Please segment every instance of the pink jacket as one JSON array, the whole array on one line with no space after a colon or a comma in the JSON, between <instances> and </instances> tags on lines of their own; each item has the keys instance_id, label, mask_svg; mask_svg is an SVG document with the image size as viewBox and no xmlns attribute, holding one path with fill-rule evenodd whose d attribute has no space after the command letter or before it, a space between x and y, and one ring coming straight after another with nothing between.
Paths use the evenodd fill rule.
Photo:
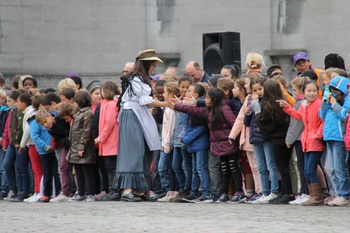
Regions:
<instances>
[{"instance_id":1,"label":"pink jacket","mask_svg":"<svg viewBox=\"0 0 350 233\"><path fill-rule=\"evenodd\" d=\"M323 135L324 121L319 117L318 112L320 108L322 103L320 99L317 99L308 105L306 100L302 100L299 110L294 109L291 105L289 105L283 109L286 113L297 120L303 120L304 126L304 130L301 137L302 147L304 152L315 151L325 151L325 145L323 141Z\"/></svg>"},{"instance_id":2,"label":"pink jacket","mask_svg":"<svg viewBox=\"0 0 350 233\"><path fill-rule=\"evenodd\" d=\"M109 100L103 99L100 103L99 129L99 135L98 137L100 141L99 146L99 156L110 156L117 155L118 151L118 127L119 125L117 119L118 113L118 109L116 105L118 101L116 100Z\"/></svg>"},{"instance_id":3,"label":"pink jacket","mask_svg":"<svg viewBox=\"0 0 350 233\"><path fill-rule=\"evenodd\" d=\"M247 104L249 95L247 96L241 108L234 124L229 135L230 138L237 139L237 138L241 133L239 140L239 145L242 150L247 151L253 152L253 145L249 143L250 135L250 129L249 127L245 127L244 122L244 117L245 115L244 110Z\"/></svg>"}]
</instances>

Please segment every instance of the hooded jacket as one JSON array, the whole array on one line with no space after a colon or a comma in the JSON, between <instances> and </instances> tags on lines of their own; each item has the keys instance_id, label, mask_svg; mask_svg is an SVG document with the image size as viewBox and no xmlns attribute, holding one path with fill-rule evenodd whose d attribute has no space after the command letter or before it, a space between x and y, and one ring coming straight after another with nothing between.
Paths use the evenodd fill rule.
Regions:
<instances>
[{"instance_id":1,"label":"hooded jacket","mask_svg":"<svg viewBox=\"0 0 350 233\"><path fill-rule=\"evenodd\" d=\"M331 141L329 140L338 141L344 141L345 127L344 123L346 118L348 114L348 111L350 107L350 99L348 93L347 85L350 81L346 78L341 76L335 76L331 81L329 86L335 88L340 91L344 94L344 102L342 106L337 102L332 105L328 102L323 102L319 111L319 115L322 120L324 120L324 128L323 135L324 141Z\"/></svg>"}]
</instances>

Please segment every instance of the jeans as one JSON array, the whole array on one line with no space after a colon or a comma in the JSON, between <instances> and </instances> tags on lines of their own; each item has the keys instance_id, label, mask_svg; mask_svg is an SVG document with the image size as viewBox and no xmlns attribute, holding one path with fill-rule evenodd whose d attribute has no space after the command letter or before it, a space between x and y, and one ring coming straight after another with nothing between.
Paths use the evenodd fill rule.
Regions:
<instances>
[{"instance_id":1,"label":"jeans","mask_svg":"<svg viewBox=\"0 0 350 233\"><path fill-rule=\"evenodd\" d=\"M161 151L160 158L158 165L159 172L160 176L161 185L162 187L166 192L171 191L178 191L178 188L176 184L175 174L172 168L173 154L173 152L167 153Z\"/></svg>"},{"instance_id":2,"label":"jeans","mask_svg":"<svg viewBox=\"0 0 350 233\"><path fill-rule=\"evenodd\" d=\"M161 193L162 191L158 166L160 158L160 150L155 150L157 151L153 151L153 164L152 179L152 191L154 191L156 193Z\"/></svg>"},{"instance_id":3,"label":"jeans","mask_svg":"<svg viewBox=\"0 0 350 233\"><path fill-rule=\"evenodd\" d=\"M335 183L332 177L332 172L330 166L330 161L328 151L325 151L322 156L321 159L321 165L326 178L327 183L330 195L335 196L336 196Z\"/></svg>"},{"instance_id":4,"label":"jeans","mask_svg":"<svg viewBox=\"0 0 350 233\"><path fill-rule=\"evenodd\" d=\"M207 151L200 151L193 153L192 160L192 165L193 163L192 169L192 173L194 174L198 172L198 173L202 187L201 191L203 196L210 196L210 181L208 171L208 158ZM192 182L193 184L193 179Z\"/></svg>"},{"instance_id":5,"label":"jeans","mask_svg":"<svg viewBox=\"0 0 350 233\"><path fill-rule=\"evenodd\" d=\"M347 165L347 161L348 157L344 142L336 141L327 141L327 150L329 157L330 166L332 174L332 177L335 183L337 196L347 199L349 199L350 188L349 181L349 177Z\"/></svg>"},{"instance_id":6,"label":"jeans","mask_svg":"<svg viewBox=\"0 0 350 233\"><path fill-rule=\"evenodd\" d=\"M307 184L315 183L319 183L319 180L317 172L317 167L323 154L323 152L317 151L315 152L305 152L304 155L304 171Z\"/></svg>"},{"instance_id":7,"label":"jeans","mask_svg":"<svg viewBox=\"0 0 350 233\"><path fill-rule=\"evenodd\" d=\"M41 156L43 170L44 176L43 182L44 184L44 195L50 197L52 193L52 189L53 179L54 179L56 196L58 195L61 189L60 176L59 178L58 168L58 164L55 152L51 152L53 153L39 155Z\"/></svg>"},{"instance_id":8,"label":"jeans","mask_svg":"<svg viewBox=\"0 0 350 233\"><path fill-rule=\"evenodd\" d=\"M1 147L0 150L0 180L1 188L0 186L1 192L5 194L9 192L9 186L5 172L4 165L5 156L5 152Z\"/></svg>"},{"instance_id":9,"label":"jeans","mask_svg":"<svg viewBox=\"0 0 350 233\"><path fill-rule=\"evenodd\" d=\"M4 166L5 173L8 181L9 186L9 190L13 191L16 196L18 193L18 187L20 192L21 190L22 192L22 187L19 185L17 188L16 180L20 181L16 174L16 171L18 171L17 163L15 163L16 161L17 153L18 151L12 144L8 145L5 155Z\"/></svg>"},{"instance_id":10,"label":"jeans","mask_svg":"<svg viewBox=\"0 0 350 233\"><path fill-rule=\"evenodd\" d=\"M309 192L306 180L306 175L304 171L304 163L305 165L304 158L304 153L302 149L302 145L300 140L297 140L294 145L295 151L297 158L297 164L299 172L300 178L301 188L300 193L303 194L309 194Z\"/></svg>"},{"instance_id":11,"label":"jeans","mask_svg":"<svg viewBox=\"0 0 350 233\"><path fill-rule=\"evenodd\" d=\"M278 193L279 185L279 176L275 159L273 151L273 145L271 141L267 140L266 141L252 144L254 148L254 152L256 159L260 176L262 188L262 191L264 195L269 195L270 192L277 193ZM271 190L269 187L269 176L270 174L271 182Z\"/></svg>"},{"instance_id":12,"label":"jeans","mask_svg":"<svg viewBox=\"0 0 350 233\"><path fill-rule=\"evenodd\" d=\"M172 167L175 173L177 180L179 184L179 191L182 192L186 190L190 190L191 189L192 177L192 161L191 154L188 153L186 148L176 147L175 147L173 152L173 156Z\"/></svg>"},{"instance_id":13,"label":"jeans","mask_svg":"<svg viewBox=\"0 0 350 233\"><path fill-rule=\"evenodd\" d=\"M108 177L109 187L112 187L114 176L115 178L116 169L117 157L116 155L114 156L104 156L106 167L106 169Z\"/></svg>"},{"instance_id":14,"label":"jeans","mask_svg":"<svg viewBox=\"0 0 350 233\"><path fill-rule=\"evenodd\" d=\"M30 179L29 174L29 163L30 161L27 147L25 147L25 148L21 154L17 154L17 161L19 170L18 170L20 178L22 182L22 192L25 194L29 194Z\"/></svg>"}]
</instances>

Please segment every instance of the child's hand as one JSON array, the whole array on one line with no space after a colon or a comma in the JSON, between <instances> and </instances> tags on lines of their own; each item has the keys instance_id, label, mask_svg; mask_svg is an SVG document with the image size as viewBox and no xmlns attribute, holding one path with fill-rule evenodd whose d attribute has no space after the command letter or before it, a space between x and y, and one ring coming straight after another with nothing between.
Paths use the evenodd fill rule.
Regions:
<instances>
[{"instance_id":1,"label":"child's hand","mask_svg":"<svg viewBox=\"0 0 350 233\"><path fill-rule=\"evenodd\" d=\"M244 111L246 115L249 115L251 112L250 107L248 106L246 107L245 107Z\"/></svg>"},{"instance_id":2,"label":"child's hand","mask_svg":"<svg viewBox=\"0 0 350 233\"><path fill-rule=\"evenodd\" d=\"M17 144L16 143L15 148L19 148L20 146L21 145Z\"/></svg>"},{"instance_id":3,"label":"child's hand","mask_svg":"<svg viewBox=\"0 0 350 233\"><path fill-rule=\"evenodd\" d=\"M97 138L93 141L95 141L95 144L99 144L101 141L100 142L99 138Z\"/></svg>"},{"instance_id":4,"label":"child's hand","mask_svg":"<svg viewBox=\"0 0 350 233\"><path fill-rule=\"evenodd\" d=\"M83 157L83 155L84 151L78 151L78 155L81 157Z\"/></svg>"},{"instance_id":5,"label":"child's hand","mask_svg":"<svg viewBox=\"0 0 350 233\"><path fill-rule=\"evenodd\" d=\"M283 108L287 107L289 104L284 100L277 100L275 101L280 104L278 105Z\"/></svg>"},{"instance_id":6,"label":"child's hand","mask_svg":"<svg viewBox=\"0 0 350 233\"><path fill-rule=\"evenodd\" d=\"M197 101L193 96L191 97L184 97L184 103L188 105L195 106L197 105Z\"/></svg>"},{"instance_id":7,"label":"child's hand","mask_svg":"<svg viewBox=\"0 0 350 233\"><path fill-rule=\"evenodd\" d=\"M256 94L252 94L252 100L257 100L255 101L259 100L259 96Z\"/></svg>"},{"instance_id":8,"label":"child's hand","mask_svg":"<svg viewBox=\"0 0 350 233\"><path fill-rule=\"evenodd\" d=\"M45 151L48 151L52 150L52 146L47 146L45 149Z\"/></svg>"},{"instance_id":9,"label":"child's hand","mask_svg":"<svg viewBox=\"0 0 350 233\"><path fill-rule=\"evenodd\" d=\"M229 144L232 144L234 141L234 139L229 137L228 138Z\"/></svg>"},{"instance_id":10,"label":"child's hand","mask_svg":"<svg viewBox=\"0 0 350 233\"><path fill-rule=\"evenodd\" d=\"M329 101L331 105L335 104L337 102L336 98L335 98L332 96L331 96Z\"/></svg>"},{"instance_id":11,"label":"child's hand","mask_svg":"<svg viewBox=\"0 0 350 233\"><path fill-rule=\"evenodd\" d=\"M164 146L162 146L161 150L164 151Z\"/></svg>"},{"instance_id":12,"label":"child's hand","mask_svg":"<svg viewBox=\"0 0 350 233\"><path fill-rule=\"evenodd\" d=\"M7 146L3 146L3 149L6 153L7 147Z\"/></svg>"},{"instance_id":13,"label":"child's hand","mask_svg":"<svg viewBox=\"0 0 350 233\"><path fill-rule=\"evenodd\" d=\"M23 152L25 148L24 147L20 147L18 151L18 154L21 154Z\"/></svg>"},{"instance_id":14,"label":"child's hand","mask_svg":"<svg viewBox=\"0 0 350 233\"><path fill-rule=\"evenodd\" d=\"M285 141L286 146L287 148L291 148L291 144L287 141Z\"/></svg>"},{"instance_id":15,"label":"child's hand","mask_svg":"<svg viewBox=\"0 0 350 233\"><path fill-rule=\"evenodd\" d=\"M152 112L152 116L156 116L158 113L158 108L154 107L153 107L151 111Z\"/></svg>"},{"instance_id":16,"label":"child's hand","mask_svg":"<svg viewBox=\"0 0 350 233\"><path fill-rule=\"evenodd\" d=\"M168 100L167 101L167 107L171 108L169 109L174 109L175 104L172 100L174 99L172 98Z\"/></svg>"}]
</instances>

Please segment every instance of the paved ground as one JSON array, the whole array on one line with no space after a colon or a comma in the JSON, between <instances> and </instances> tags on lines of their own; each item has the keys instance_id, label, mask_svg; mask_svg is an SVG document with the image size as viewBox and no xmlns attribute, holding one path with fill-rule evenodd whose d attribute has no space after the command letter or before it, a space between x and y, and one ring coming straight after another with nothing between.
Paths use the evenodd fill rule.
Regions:
<instances>
[{"instance_id":1,"label":"paved ground","mask_svg":"<svg viewBox=\"0 0 350 233\"><path fill-rule=\"evenodd\" d=\"M200 232L208 233L221 232L237 233L242 232L262 232L266 233L285 232L323 232L327 233L350 232L350 207L307 207L287 205L260 205L238 204L202 204L180 203L152 203L148 202L138 203L113 202L75 203L12 203L0 201L0 232L94 232L98 233L107 232Z\"/></svg>"}]
</instances>

